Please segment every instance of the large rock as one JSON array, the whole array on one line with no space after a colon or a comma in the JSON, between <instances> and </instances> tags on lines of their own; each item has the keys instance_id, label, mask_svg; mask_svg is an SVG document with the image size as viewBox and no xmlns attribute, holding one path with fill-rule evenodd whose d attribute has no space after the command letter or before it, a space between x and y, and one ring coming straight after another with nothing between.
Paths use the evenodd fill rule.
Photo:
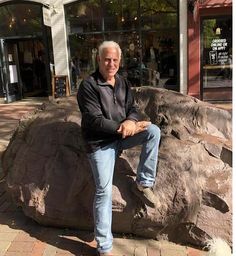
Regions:
<instances>
[{"instance_id":1,"label":"large rock","mask_svg":"<svg viewBox=\"0 0 236 256\"><path fill-rule=\"evenodd\" d=\"M231 245L232 241L232 216L231 187L232 167L231 160L232 156L231 147L231 113L200 101L194 98L171 91L146 87L134 89L137 102L144 119L150 120L161 128L162 134L159 156L158 171L154 191L161 199L162 207L154 209L143 204L130 190L135 178L135 174L140 152L139 147L124 151L118 160L116 166L113 189L113 232L125 232L152 238L165 239L184 244L193 244L201 247L206 244L206 240L212 237L219 237L225 240ZM21 206L25 214L42 224L47 225L88 229L93 229L92 207L94 190L94 184L81 137L80 126L80 116L75 98L71 97L47 104L41 109L22 120L3 156L3 167L7 175L7 186L16 204Z\"/></svg>"}]
</instances>

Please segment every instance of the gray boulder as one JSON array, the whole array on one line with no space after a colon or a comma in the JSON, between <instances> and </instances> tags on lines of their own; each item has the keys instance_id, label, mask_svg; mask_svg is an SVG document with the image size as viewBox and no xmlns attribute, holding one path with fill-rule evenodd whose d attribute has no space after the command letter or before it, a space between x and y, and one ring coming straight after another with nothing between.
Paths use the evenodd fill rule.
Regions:
<instances>
[{"instance_id":1,"label":"gray boulder","mask_svg":"<svg viewBox=\"0 0 236 256\"><path fill-rule=\"evenodd\" d=\"M232 136L231 113L227 111L185 95L176 92L155 88L143 87L134 89L136 100L144 120L150 120L161 128L162 136L159 154L158 172L154 189L155 193L160 199L162 207L153 209L145 205L132 193L130 188L135 180L135 174L140 152L140 147L124 151L117 161L115 169L113 192L113 232L130 233L150 238L164 239L183 244L190 244L202 247L206 245L207 240L213 237L220 237L232 245L232 159L231 140ZM80 132L80 116L75 97L61 99L44 105L42 108L22 119L3 156L3 168L7 175L7 186L16 204L22 207L25 214L41 224L62 227L68 227L93 230L92 208L94 189L94 184Z\"/></svg>"}]
</instances>

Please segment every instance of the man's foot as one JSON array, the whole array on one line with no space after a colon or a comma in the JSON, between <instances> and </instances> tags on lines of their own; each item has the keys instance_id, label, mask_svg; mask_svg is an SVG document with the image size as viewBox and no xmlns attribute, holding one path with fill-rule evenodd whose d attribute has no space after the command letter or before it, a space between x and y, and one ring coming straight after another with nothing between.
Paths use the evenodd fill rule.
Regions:
<instances>
[{"instance_id":1,"label":"man's foot","mask_svg":"<svg viewBox=\"0 0 236 256\"><path fill-rule=\"evenodd\" d=\"M132 187L132 190L136 196L137 195L142 201L142 202L149 206L153 208L161 206L160 205L160 203L158 199L155 195L152 189L153 188L147 187L143 187L142 185L138 184L135 182Z\"/></svg>"}]
</instances>

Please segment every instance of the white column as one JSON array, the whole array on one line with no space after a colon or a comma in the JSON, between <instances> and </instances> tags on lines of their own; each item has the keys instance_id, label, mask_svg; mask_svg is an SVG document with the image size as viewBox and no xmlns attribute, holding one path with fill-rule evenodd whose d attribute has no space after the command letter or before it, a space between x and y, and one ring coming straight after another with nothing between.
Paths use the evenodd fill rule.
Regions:
<instances>
[{"instance_id":1,"label":"white column","mask_svg":"<svg viewBox=\"0 0 236 256\"><path fill-rule=\"evenodd\" d=\"M179 62L180 68L180 92L184 94L187 94L187 87L188 83L187 78L187 64L188 66L187 58L188 54L187 47L187 34L188 36L187 29L187 1L185 0L179 0L179 29L180 33L179 38L179 56L180 58Z\"/></svg>"},{"instance_id":2,"label":"white column","mask_svg":"<svg viewBox=\"0 0 236 256\"><path fill-rule=\"evenodd\" d=\"M53 49L55 68L55 74L58 75L67 75L69 78L69 73L68 54L67 41L66 28L64 10L63 1L61 0L55 0L53 1L51 0L51 25L52 39Z\"/></svg>"}]
</instances>

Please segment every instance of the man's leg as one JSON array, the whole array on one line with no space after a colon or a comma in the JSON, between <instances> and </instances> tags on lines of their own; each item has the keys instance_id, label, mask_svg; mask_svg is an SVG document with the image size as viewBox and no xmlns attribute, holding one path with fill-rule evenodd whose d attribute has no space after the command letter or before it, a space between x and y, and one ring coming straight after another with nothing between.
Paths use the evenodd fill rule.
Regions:
<instances>
[{"instance_id":1,"label":"man's leg","mask_svg":"<svg viewBox=\"0 0 236 256\"><path fill-rule=\"evenodd\" d=\"M89 161L91 166L95 183L96 189L94 200L93 208L94 218L94 226L95 238L97 242L97 248L100 253L112 251L112 246L113 238L111 230L112 220L112 184L116 154L116 147L117 143L112 143L92 153L88 154Z\"/></svg>"},{"instance_id":2,"label":"man's leg","mask_svg":"<svg viewBox=\"0 0 236 256\"><path fill-rule=\"evenodd\" d=\"M142 190L142 188L148 188L153 187L155 181L158 157L158 152L160 140L160 129L156 125L152 124L146 130L135 135L124 139L121 142L121 149L127 149L133 147L137 145L142 145L142 148L138 167L137 172L136 182L138 183L138 188ZM147 189L145 192L150 193Z\"/></svg>"}]
</instances>

